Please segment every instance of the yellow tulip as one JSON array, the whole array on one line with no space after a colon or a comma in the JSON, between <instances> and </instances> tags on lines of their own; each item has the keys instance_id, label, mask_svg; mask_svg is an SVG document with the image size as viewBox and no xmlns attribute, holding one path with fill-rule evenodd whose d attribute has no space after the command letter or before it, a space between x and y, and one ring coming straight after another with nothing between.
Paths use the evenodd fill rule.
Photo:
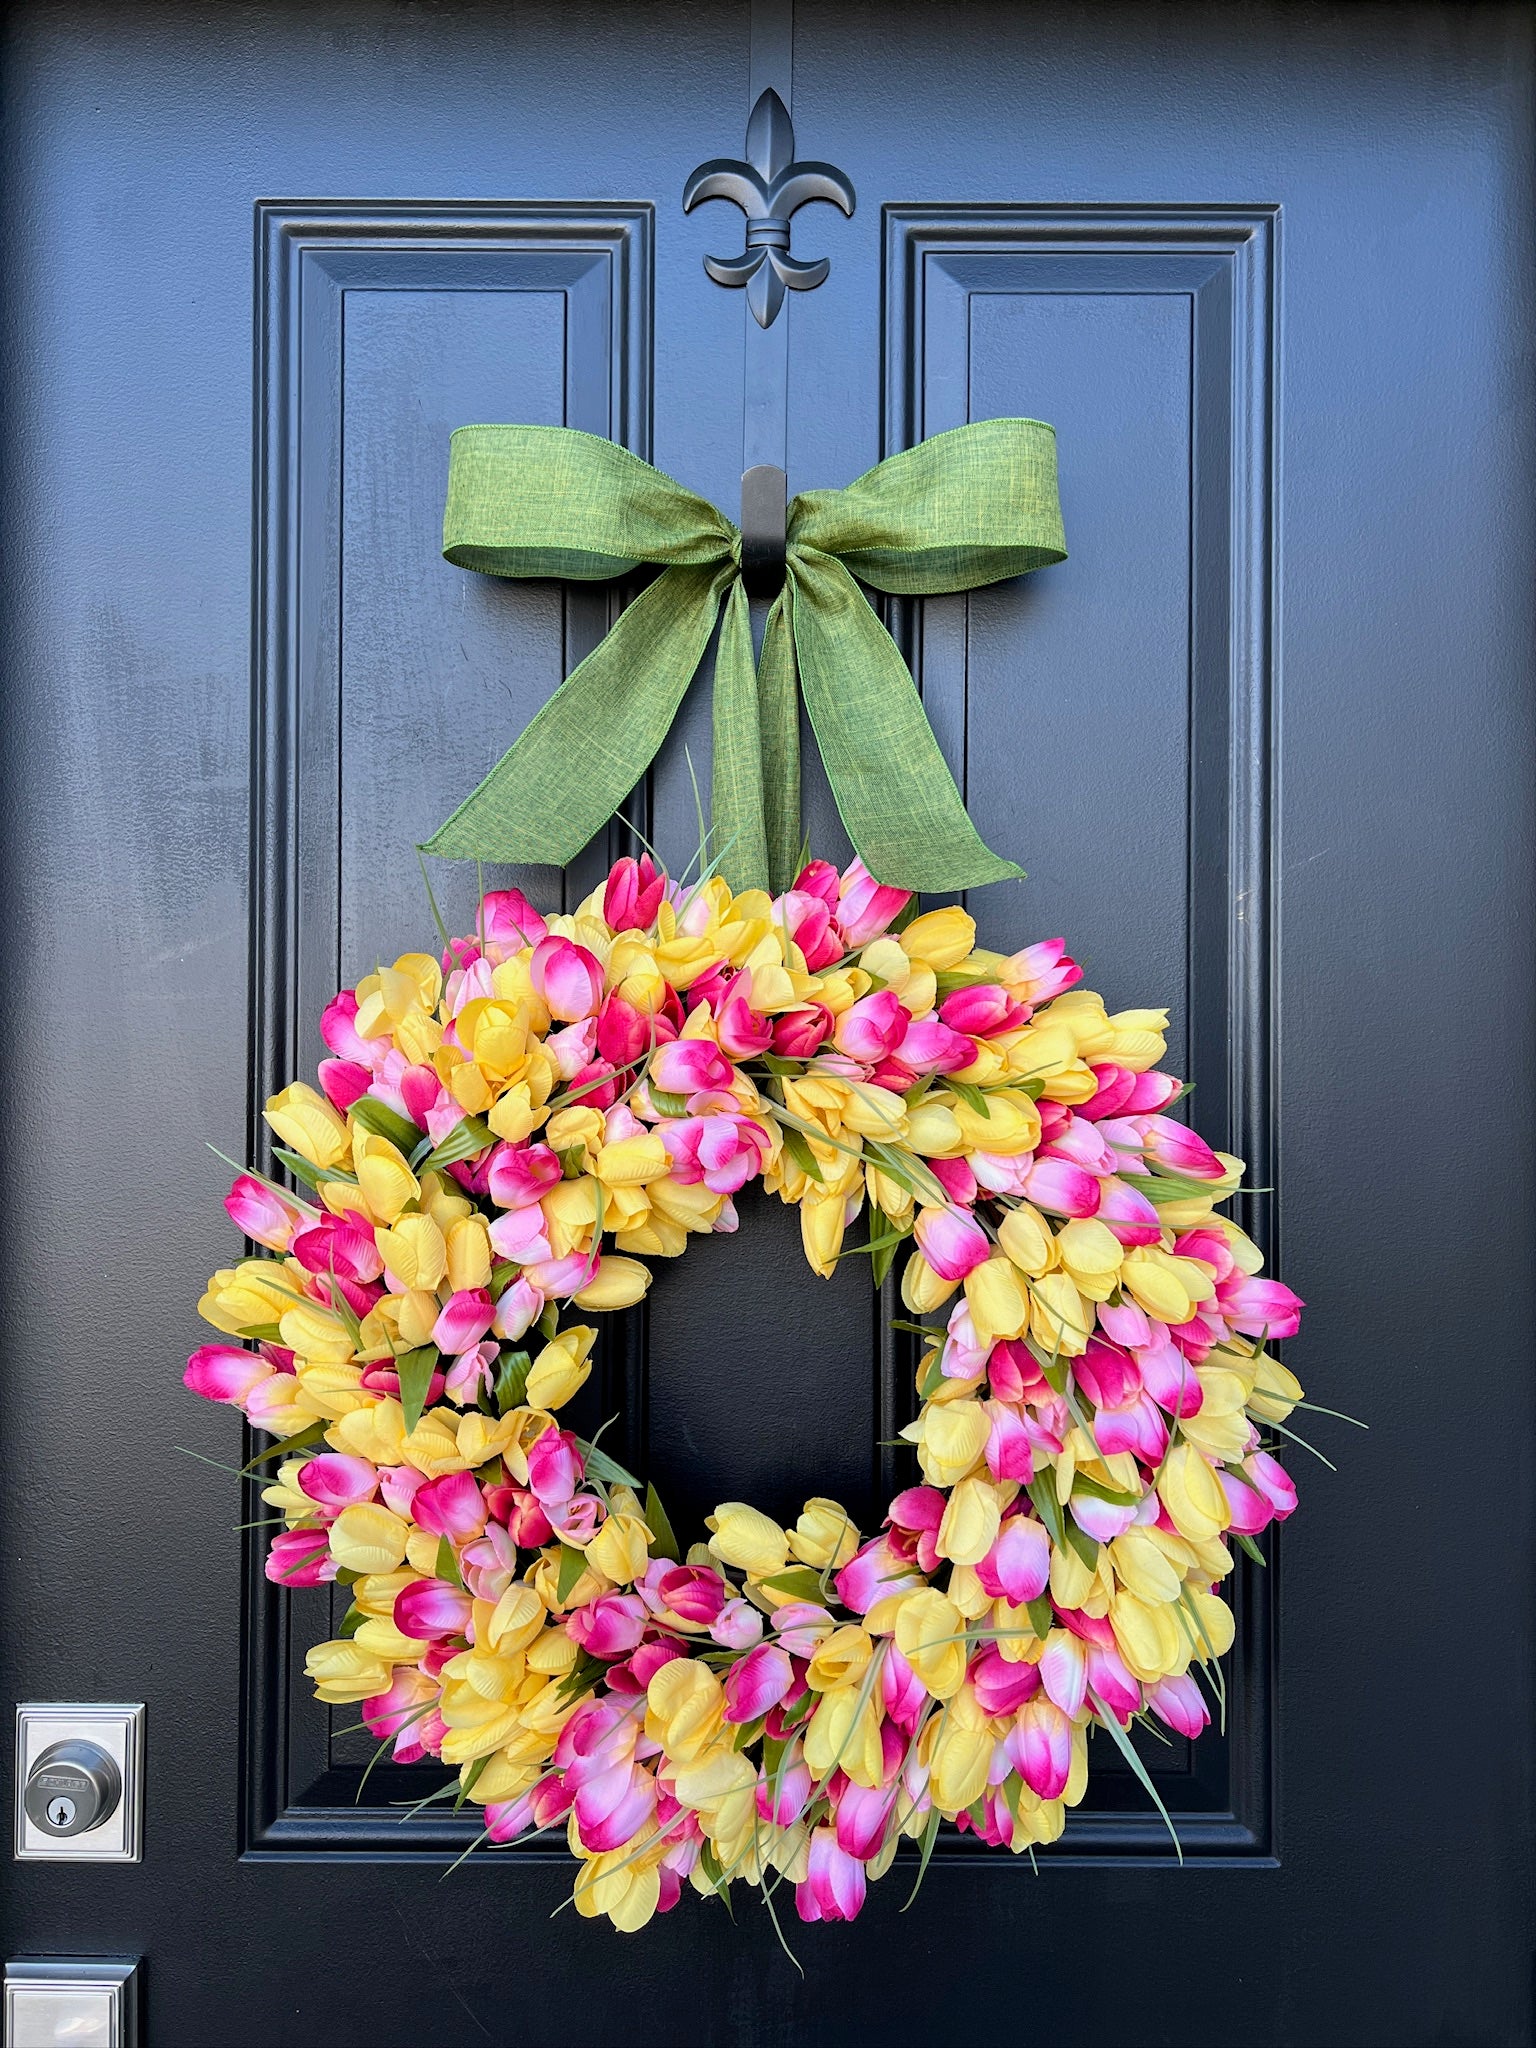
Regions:
<instances>
[{"instance_id":1,"label":"yellow tulip","mask_svg":"<svg viewBox=\"0 0 1536 2048\"><path fill-rule=\"evenodd\" d=\"M359 1647L376 1656L390 1666L400 1663L415 1663L427 1647L426 1641L411 1638L400 1632L389 1617L370 1617L357 1627L352 1639Z\"/></svg>"},{"instance_id":2,"label":"yellow tulip","mask_svg":"<svg viewBox=\"0 0 1536 2048\"><path fill-rule=\"evenodd\" d=\"M853 1782L869 1788L881 1784L883 1776L883 1757L880 1733L880 1717L872 1688L865 1698L863 1683L835 1688L824 1693L807 1726L804 1753L807 1764L818 1779L825 1779L839 1766Z\"/></svg>"},{"instance_id":3,"label":"yellow tulip","mask_svg":"<svg viewBox=\"0 0 1536 2048\"><path fill-rule=\"evenodd\" d=\"M348 1454L362 1457L379 1466L397 1466L403 1463L404 1422L400 1402L387 1396L372 1407L345 1414L327 1430L326 1437L331 1447Z\"/></svg>"},{"instance_id":4,"label":"yellow tulip","mask_svg":"<svg viewBox=\"0 0 1536 2048\"><path fill-rule=\"evenodd\" d=\"M1247 1404L1253 1414L1265 1420L1285 1421L1295 1404L1303 1398L1303 1388L1293 1374L1277 1360L1265 1354L1259 1359L1252 1392Z\"/></svg>"},{"instance_id":5,"label":"yellow tulip","mask_svg":"<svg viewBox=\"0 0 1536 2048\"><path fill-rule=\"evenodd\" d=\"M359 1128L354 1137L352 1151L360 1192L371 1214L381 1222L391 1225L420 1193L419 1184L399 1149L383 1136Z\"/></svg>"},{"instance_id":6,"label":"yellow tulip","mask_svg":"<svg viewBox=\"0 0 1536 2048\"><path fill-rule=\"evenodd\" d=\"M1203 1661L1210 1654L1220 1658L1231 1649L1235 1636L1235 1623L1231 1608L1215 1594L1201 1587L1190 1586L1185 1589L1188 1602L1193 1609L1200 1655Z\"/></svg>"},{"instance_id":7,"label":"yellow tulip","mask_svg":"<svg viewBox=\"0 0 1536 2048\"><path fill-rule=\"evenodd\" d=\"M1124 1249L1107 1225L1095 1218L1081 1218L1068 1221L1057 1234L1056 1247L1059 1263L1072 1280L1080 1295L1093 1302L1108 1301L1116 1286Z\"/></svg>"},{"instance_id":8,"label":"yellow tulip","mask_svg":"<svg viewBox=\"0 0 1536 2048\"><path fill-rule=\"evenodd\" d=\"M898 942L910 960L923 963L940 972L956 966L970 954L975 944L975 920L966 912L953 905L928 912L914 919L898 936Z\"/></svg>"},{"instance_id":9,"label":"yellow tulip","mask_svg":"<svg viewBox=\"0 0 1536 2048\"><path fill-rule=\"evenodd\" d=\"M974 1399L966 1398L950 1402L926 1404L916 1423L906 1426L901 1435L918 1445L919 1464L928 1483L943 1488L952 1488L977 1468L983 1458L990 1432L990 1421L984 1408Z\"/></svg>"},{"instance_id":10,"label":"yellow tulip","mask_svg":"<svg viewBox=\"0 0 1536 2048\"><path fill-rule=\"evenodd\" d=\"M498 1654L509 1655L528 1649L544 1628L549 1613L532 1586L516 1581L500 1596L489 1619L483 1640L490 1649Z\"/></svg>"},{"instance_id":11,"label":"yellow tulip","mask_svg":"<svg viewBox=\"0 0 1536 2048\"><path fill-rule=\"evenodd\" d=\"M931 1798L940 1811L951 1817L961 1813L986 1791L990 1763L996 1744L989 1721L976 1702L973 1690L968 1686L957 1692L944 1716L937 1718L929 1752Z\"/></svg>"},{"instance_id":12,"label":"yellow tulip","mask_svg":"<svg viewBox=\"0 0 1536 2048\"><path fill-rule=\"evenodd\" d=\"M322 1362L343 1363L353 1355L353 1342L349 1331L338 1315L310 1302L288 1308L279 1318L279 1328L283 1344L303 1358Z\"/></svg>"},{"instance_id":13,"label":"yellow tulip","mask_svg":"<svg viewBox=\"0 0 1536 2048\"><path fill-rule=\"evenodd\" d=\"M639 1185L664 1177L670 1170L670 1158L660 1137L652 1131L637 1136L603 1144L597 1152L594 1169L600 1179L610 1188Z\"/></svg>"},{"instance_id":14,"label":"yellow tulip","mask_svg":"<svg viewBox=\"0 0 1536 2048\"><path fill-rule=\"evenodd\" d=\"M651 1279L650 1270L638 1260L616 1255L604 1255L599 1258L597 1269L591 1281L572 1297L577 1306L596 1311L612 1311L632 1306L644 1296Z\"/></svg>"},{"instance_id":15,"label":"yellow tulip","mask_svg":"<svg viewBox=\"0 0 1536 2048\"><path fill-rule=\"evenodd\" d=\"M504 1454L514 1438L516 1427L511 1415L493 1420L477 1410L470 1410L459 1417L454 1431L455 1445L462 1467L475 1469Z\"/></svg>"},{"instance_id":16,"label":"yellow tulip","mask_svg":"<svg viewBox=\"0 0 1536 2048\"><path fill-rule=\"evenodd\" d=\"M269 1099L263 1113L267 1123L284 1145L321 1169L339 1166L347 1157L351 1140L346 1122L326 1098L305 1083L295 1082Z\"/></svg>"},{"instance_id":17,"label":"yellow tulip","mask_svg":"<svg viewBox=\"0 0 1536 2048\"><path fill-rule=\"evenodd\" d=\"M456 1219L449 1225L446 1235L446 1279L453 1292L487 1287L490 1279L492 1264L492 1250L485 1220L477 1214Z\"/></svg>"},{"instance_id":18,"label":"yellow tulip","mask_svg":"<svg viewBox=\"0 0 1536 2048\"><path fill-rule=\"evenodd\" d=\"M439 1224L426 1214L401 1215L392 1227L378 1230L374 1236L388 1272L406 1288L436 1289L446 1274L448 1257L446 1240Z\"/></svg>"},{"instance_id":19,"label":"yellow tulip","mask_svg":"<svg viewBox=\"0 0 1536 2048\"><path fill-rule=\"evenodd\" d=\"M1036 1277L1046 1272L1055 1261L1054 1238L1043 1217L1026 1201L1008 1211L998 1229L998 1241L1012 1263L1028 1276Z\"/></svg>"},{"instance_id":20,"label":"yellow tulip","mask_svg":"<svg viewBox=\"0 0 1536 2048\"><path fill-rule=\"evenodd\" d=\"M1166 1456L1158 1484L1159 1495L1178 1533L1195 1544L1220 1535L1230 1524L1230 1505L1211 1464L1191 1443L1180 1443Z\"/></svg>"},{"instance_id":21,"label":"yellow tulip","mask_svg":"<svg viewBox=\"0 0 1536 2048\"><path fill-rule=\"evenodd\" d=\"M1048 1353L1063 1357L1078 1356L1084 1352L1094 1327L1094 1314L1066 1272L1058 1270L1043 1274L1029 1283L1031 1305L1030 1330L1037 1344Z\"/></svg>"},{"instance_id":22,"label":"yellow tulip","mask_svg":"<svg viewBox=\"0 0 1536 2048\"><path fill-rule=\"evenodd\" d=\"M909 1256L902 1273L901 1293L904 1304L916 1315L926 1315L937 1309L954 1293L956 1281L944 1279L936 1273L919 1249Z\"/></svg>"},{"instance_id":23,"label":"yellow tulip","mask_svg":"<svg viewBox=\"0 0 1536 2048\"><path fill-rule=\"evenodd\" d=\"M1149 1606L1176 1600L1183 1582L1182 1574L1173 1565L1163 1547L1154 1540L1152 1532L1134 1527L1111 1541L1108 1551L1118 1582Z\"/></svg>"},{"instance_id":24,"label":"yellow tulip","mask_svg":"<svg viewBox=\"0 0 1536 2048\"><path fill-rule=\"evenodd\" d=\"M589 1356L597 1333L591 1326L576 1325L567 1328L539 1352L529 1373L525 1396L530 1406L552 1411L571 1399L588 1378L591 1368Z\"/></svg>"},{"instance_id":25,"label":"yellow tulip","mask_svg":"<svg viewBox=\"0 0 1536 2048\"><path fill-rule=\"evenodd\" d=\"M389 1689L391 1668L378 1656L358 1647L352 1639L317 1643L306 1654L305 1673L314 1685L317 1697L326 1704L345 1704L366 1699Z\"/></svg>"},{"instance_id":26,"label":"yellow tulip","mask_svg":"<svg viewBox=\"0 0 1536 2048\"><path fill-rule=\"evenodd\" d=\"M787 1561L788 1539L784 1530L774 1521L749 1505L737 1502L728 1502L717 1506L714 1515L706 1518L706 1526L713 1532L709 1540L709 1550L723 1563L746 1571L758 1578L782 1572Z\"/></svg>"},{"instance_id":27,"label":"yellow tulip","mask_svg":"<svg viewBox=\"0 0 1536 2048\"><path fill-rule=\"evenodd\" d=\"M1149 1684L1182 1668L1187 1663L1188 1649L1177 1620L1175 1607L1169 1603L1150 1605L1128 1590L1120 1590L1110 1603L1108 1615L1118 1650L1134 1676Z\"/></svg>"},{"instance_id":28,"label":"yellow tulip","mask_svg":"<svg viewBox=\"0 0 1536 2048\"><path fill-rule=\"evenodd\" d=\"M1138 1306L1156 1319L1175 1327L1188 1322L1194 1311L1195 1304L1178 1269L1194 1262L1175 1259L1155 1246L1135 1246L1126 1249L1121 1268L1121 1282Z\"/></svg>"},{"instance_id":29,"label":"yellow tulip","mask_svg":"<svg viewBox=\"0 0 1536 2048\"><path fill-rule=\"evenodd\" d=\"M725 1696L719 1682L707 1667L693 1658L676 1658L657 1669L648 1684L645 1728L648 1739L659 1743L674 1764L690 1764L716 1743L724 1723Z\"/></svg>"},{"instance_id":30,"label":"yellow tulip","mask_svg":"<svg viewBox=\"0 0 1536 2048\"><path fill-rule=\"evenodd\" d=\"M964 1290L979 1344L987 1349L1002 1339L1013 1339L1022 1336L1029 1321L1030 1311L1029 1295L1012 1262L1004 1252L997 1251L965 1277Z\"/></svg>"},{"instance_id":31,"label":"yellow tulip","mask_svg":"<svg viewBox=\"0 0 1536 2048\"><path fill-rule=\"evenodd\" d=\"M643 1519L634 1515L615 1513L608 1516L586 1548L587 1561L617 1585L627 1585L643 1575L646 1569L651 1533Z\"/></svg>"},{"instance_id":32,"label":"yellow tulip","mask_svg":"<svg viewBox=\"0 0 1536 2048\"><path fill-rule=\"evenodd\" d=\"M1203 1393L1202 1405L1197 1414L1184 1417L1180 1425L1186 1440L1215 1459L1236 1463L1248 1449L1249 1425L1244 1410L1246 1388L1238 1374L1208 1364L1194 1369Z\"/></svg>"},{"instance_id":33,"label":"yellow tulip","mask_svg":"<svg viewBox=\"0 0 1536 2048\"><path fill-rule=\"evenodd\" d=\"M903 1601L896 1617L895 1641L930 1696L941 1701L951 1699L964 1683L966 1664L963 1620L956 1606L938 1589L930 1586L911 1593Z\"/></svg>"},{"instance_id":34,"label":"yellow tulip","mask_svg":"<svg viewBox=\"0 0 1536 2048\"><path fill-rule=\"evenodd\" d=\"M808 1263L822 1278L830 1278L834 1271L846 1227L846 1201L839 1192L826 1196L812 1196L801 1202L800 1209L802 1244Z\"/></svg>"},{"instance_id":35,"label":"yellow tulip","mask_svg":"<svg viewBox=\"0 0 1536 2048\"><path fill-rule=\"evenodd\" d=\"M969 1104L956 1098L950 1108L968 1150L981 1150L1010 1157L1033 1151L1040 1141L1041 1125L1038 1109L1030 1096L1017 1091L998 1089L986 1096L987 1114L983 1115Z\"/></svg>"},{"instance_id":36,"label":"yellow tulip","mask_svg":"<svg viewBox=\"0 0 1536 2048\"><path fill-rule=\"evenodd\" d=\"M378 1573L392 1571L400 1566L405 1557L408 1524L379 1503L365 1503L344 1508L329 1529L330 1554L341 1567L361 1573Z\"/></svg>"},{"instance_id":37,"label":"yellow tulip","mask_svg":"<svg viewBox=\"0 0 1536 2048\"><path fill-rule=\"evenodd\" d=\"M819 1570L830 1566L841 1567L850 1560L858 1548L860 1539L858 1529L842 1506L834 1500L818 1497L807 1501L795 1528L788 1535L788 1544L795 1557Z\"/></svg>"},{"instance_id":38,"label":"yellow tulip","mask_svg":"<svg viewBox=\"0 0 1536 2048\"><path fill-rule=\"evenodd\" d=\"M937 1553L958 1565L974 1565L987 1555L999 1533L1003 1502L998 1489L982 1477L971 1477L961 1481L948 1496L937 1538Z\"/></svg>"},{"instance_id":39,"label":"yellow tulip","mask_svg":"<svg viewBox=\"0 0 1536 2048\"><path fill-rule=\"evenodd\" d=\"M495 1135L511 1143L521 1143L535 1131L543 1120L542 1095L536 1102L531 1084L525 1081L514 1084L501 1093L486 1113L485 1120Z\"/></svg>"},{"instance_id":40,"label":"yellow tulip","mask_svg":"<svg viewBox=\"0 0 1536 2048\"><path fill-rule=\"evenodd\" d=\"M844 1686L858 1686L863 1679L873 1652L872 1640L862 1627L850 1624L834 1630L820 1639L807 1668L807 1684L814 1690L825 1692Z\"/></svg>"},{"instance_id":41,"label":"yellow tulip","mask_svg":"<svg viewBox=\"0 0 1536 2048\"><path fill-rule=\"evenodd\" d=\"M469 1461L461 1455L453 1423L443 1411L431 1411L421 1417L415 1429L401 1440L399 1460L422 1472L430 1479L467 1469Z\"/></svg>"},{"instance_id":42,"label":"yellow tulip","mask_svg":"<svg viewBox=\"0 0 1536 2048\"><path fill-rule=\"evenodd\" d=\"M636 1860L634 1851L628 1847L585 1858L575 1880L572 1899L579 1916L590 1919L605 1915L619 1932L639 1932L656 1912L660 1891L659 1861L666 1844L658 1846L656 1861Z\"/></svg>"}]
</instances>

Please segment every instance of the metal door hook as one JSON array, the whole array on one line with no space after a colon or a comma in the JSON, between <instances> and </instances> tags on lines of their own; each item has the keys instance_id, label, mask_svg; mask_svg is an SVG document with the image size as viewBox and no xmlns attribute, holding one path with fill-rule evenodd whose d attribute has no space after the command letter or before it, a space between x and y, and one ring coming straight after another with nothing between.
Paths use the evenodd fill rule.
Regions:
<instances>
[{"instance_id":1,"label":"metal door hook","mask_svg":"<svg viewBox=\"0 0 1536 2048\"><path fill-rule=\"evenodd\" d=\"M772 600L781 589L785 580L787 536L787 481L784 469L764 463L744 470L742 481L741 520L741 561L743 582L749 598Z\"/></svg>"}]
</instances>

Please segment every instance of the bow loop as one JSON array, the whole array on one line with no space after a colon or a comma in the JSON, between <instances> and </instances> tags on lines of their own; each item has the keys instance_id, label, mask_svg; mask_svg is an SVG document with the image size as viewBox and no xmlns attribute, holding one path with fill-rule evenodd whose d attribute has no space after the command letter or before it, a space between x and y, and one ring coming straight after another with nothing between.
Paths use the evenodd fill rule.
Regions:
<instances>
[{"instance_id":1,"label":"bow loop","mask_svg":"<svg viewBox=\"0 0 1536 2048\"><path fill-rule=\"evenodd\" d=\"M443 552L454 564L497 576L605 580L651 564L664 572L627 607L606 639L574 670L476 790L425 847L448 857L565 864L601 829L649 767L720 622L715 664L713 803L716 851L737 887L788 887L799 852L798 693L802 691L836 802L854 846L877 881L914 890L954 891L1021 873L986 847L971 824L900 655L858 583L906 596L967 589L1064 559L1052 429L1032 420L994 420L956 429L884 461L844 490L803 492L790 507L785 586L770 610L760 660L754 663L738 528L713 506L616 444L576 430L522 426L465 426L452 436Z\"/></svg>"}]
</instances>

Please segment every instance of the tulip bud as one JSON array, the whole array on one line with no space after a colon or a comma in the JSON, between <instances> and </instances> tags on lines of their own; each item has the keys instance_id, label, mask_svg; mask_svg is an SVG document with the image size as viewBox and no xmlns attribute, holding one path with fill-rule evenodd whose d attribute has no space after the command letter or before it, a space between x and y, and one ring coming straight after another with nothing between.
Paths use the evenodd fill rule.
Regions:
<instances>
[{"instance_id":1,"label":"tulip bud","mask_svg":"<svg viewBox=\"0 0 1536 2048\"><path fill-rule=\"evenodd\" d=\"M744 1503L728 1502L717 1507L713 1516L706 1518L706 1525L712 1532L708 1547L722 1562L746 1571L755 1578L770 1576L783 1570L787 1560L788 1538L781 1527L764 1514Z\"/></svg>"}]
</instances>

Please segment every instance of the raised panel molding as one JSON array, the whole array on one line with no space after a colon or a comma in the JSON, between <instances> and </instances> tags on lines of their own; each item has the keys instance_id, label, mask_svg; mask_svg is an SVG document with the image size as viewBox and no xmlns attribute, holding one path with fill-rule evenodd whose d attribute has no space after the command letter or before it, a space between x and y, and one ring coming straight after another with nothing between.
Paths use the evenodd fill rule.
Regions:
<instances>
[{"instance_id":1,"label":"raised panel molding","mask_svg":"<svg viewBox=\"0 0 1536 2048\"><path fill-rule=\"evenodd\" d=\"M561 423L609 437L650 456L653 210L646 204L261 202L256 209L250 1053L249 1157L263 1156L262 1100L302 1068L315 1017L338 985L342 906L343 494L347 293L539 293L560 303L558 355L546 368L561 393ZM318 1614L290 1615L291 1596L265 1580L262 1531L246 1531L242 1847L246 1857L397 1856L433 1861L457 1855L477 1832L472 1820L429 1808L404 1831L390 1805L413 1774L376 1772L360 1805L361 1764L333 1759L332 1717L308 1695L301 1645L317 1633ZM561 593L558 662L567 673L607 630L618 595L609 586ZM570 873L569 886L584 894L610 851L599 840ZM635 1342L613 1344L609 1370L621 1382L636 1379ZM248 1518L263 1514L253 1483Z\"/></svg>"},{"instance_id":2,"label":"raised panel molding","mask_svg":"<svg viewBox=\"0 0 1536 2048\"><path fill-rule=\"evenodd\" d=\"M973 315L982 296L1176 295L1189 304L1188 730L1184 994L1190 1078L1198 1082L1202 1133L1248 1161L1247 1185L1233 1211L1274 1262L1278 1252L1275 966L1278 907L1273 822L1276 773L1276 481L1278 207L908 206L884 210L884 454L970 420ZM1189 1857L1264 1861L1274 1854L1272 1719L1278 1565L1264 1572L1239 1559L1235 1592L1239 1640L1229 1664L1226 1740L1214 1729L1160 1771L1146 1755ZM892 620L962 791L970 770L972 605L963 595L895 608ZM1167 1835L1128 1775L1117 1788L1097 1775L1089 1793L1098 1810L1073 1814L1053 1859L1139 1858L1167 1853ZM882 1402L885 1437L906 1420L905 1357L892 1346ZM963 1839L947 1845L950 1856L974 1853Z\"/></svg>"}]
</instances>

